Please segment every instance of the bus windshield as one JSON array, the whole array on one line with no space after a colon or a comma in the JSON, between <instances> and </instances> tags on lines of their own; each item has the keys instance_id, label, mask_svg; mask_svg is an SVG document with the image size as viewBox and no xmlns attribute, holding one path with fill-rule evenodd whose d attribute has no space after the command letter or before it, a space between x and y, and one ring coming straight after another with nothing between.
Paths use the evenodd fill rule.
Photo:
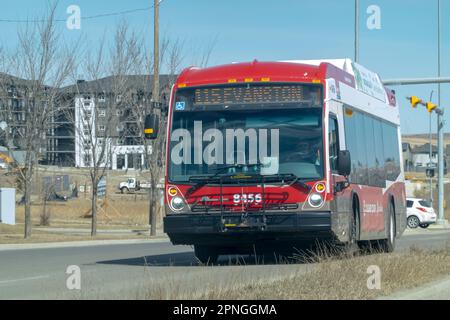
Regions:
<instances>
[{"instance_id":1,"label":"bus windshield","mask_svg":"<svg viewBox=\"0 0 450 320\"><path fill-rule=\"evenodd\" d=\"M189 182L192 177L240 173L264 175L291 174L302 180L318 180L323 178L324 174L322 115L321 89L316 86L305 90L304 86L298 86L302 94L295 96L294 85L283 92L283 88L274 93L269 93L264 97L247 95L247 100L238 96L236 92L225 92L226 97L221 96L223 92L217 91L213 93L203 91L203 96L199 96L199 89L184 90L177 93L173 113L169 152L169 181L180 183ZM282 101L278 103L274 99Z\"/></svg>"}]
</instances>

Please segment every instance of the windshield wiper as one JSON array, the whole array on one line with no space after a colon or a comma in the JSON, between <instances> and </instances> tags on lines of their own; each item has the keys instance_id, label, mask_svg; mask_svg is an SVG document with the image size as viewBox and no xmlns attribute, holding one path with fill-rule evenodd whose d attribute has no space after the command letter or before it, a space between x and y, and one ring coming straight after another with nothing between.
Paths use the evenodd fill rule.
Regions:
<instances>
[{"instance_id":1,"label":"windshield wiper","mask_svg":"<svg viewBox=\"0 0 450 320\"><path fill-rule=\"evenodd\" d=\"M281 182L286 183L290 186L297 184L299 185L308 191L310 191L312 188L297 176L291 173L285 174L262 175L261 173L247 173L243 172L237 173L233 173L221 174L226 170L232 168L242 168L248 165L237 164L222 167L217 169L215 174L208 176L209 175L201 176L191 176L189 179L190 182L195 182L195 185L193 186L187 191L186 196L190 195L197 190L210 182L217 181L217 178L230 177L234 176L239 177L239 173L245 175L245 178L239 179L234 179L235 181L240 180L240 181L245 180L249 182L251 181L256 183L260 182L266 184L264 183L268 183ZM251 166L263 166L259 163Z\"/></svg>"},{"instance_id":2,"label":"windshield wiper","mask_svg":"<svg viewBox=\"0 0 450 320\"><path fill-rule=\"evenodd\" d=\"M292 175L295 177L293 181L288 185L291 186L295 184L297 184L301 186L307 190L308 192L311 191L312 187L305 183L304 181L300 180L300 178L295 175Z\"/></svg>"}]
</instances>

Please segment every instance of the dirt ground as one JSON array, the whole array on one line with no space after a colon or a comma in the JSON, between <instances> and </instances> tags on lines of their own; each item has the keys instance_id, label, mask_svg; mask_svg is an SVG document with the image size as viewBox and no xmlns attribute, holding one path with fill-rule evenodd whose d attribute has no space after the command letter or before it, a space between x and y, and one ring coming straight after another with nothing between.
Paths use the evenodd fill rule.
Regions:
<instances>
[{"instance_id":1,"label":"dirt ground","mask_svg":"<svg viewBox=\"0 0 450 320\"><path fill-rule=\"evenodd\" d=\"M32 199L32 220L33 228L49 227L54 228L76 228L89 229L91 225L91 185L88 170L74 168L40 167L36 173ZM149 199L148 190L129 194L121 194L117 184L130 178L136 178L142 181L147 180L148 172L130 171L109 171L106 176L107 184L106 197L98 199L98 230L112 230L143 229L148 228L149 214ZM69 175L69 188L58 192L58 195L69 197L67 201L49 201L45 203L43 193L43 182L46 177L52 179L62 175ZM16 221L18 225L14 227L0 226L0 243L11 243L7 240L23 238L24 205L16 205ZM22 196L14 176L0 172L0 186L17 188L16 201L19 202ZM48 234L43 231L37 231L32 233L34 238L52 241L61 238L53 234ZM157 222L160 229L162 223L162 211L159 207ZM78 197L71 199L72 191L75 187L78 191ZM47 223L43 223L43 216L48 216ZM103 239L100 235L98 239Z\"/></svg>"}]
</instances>

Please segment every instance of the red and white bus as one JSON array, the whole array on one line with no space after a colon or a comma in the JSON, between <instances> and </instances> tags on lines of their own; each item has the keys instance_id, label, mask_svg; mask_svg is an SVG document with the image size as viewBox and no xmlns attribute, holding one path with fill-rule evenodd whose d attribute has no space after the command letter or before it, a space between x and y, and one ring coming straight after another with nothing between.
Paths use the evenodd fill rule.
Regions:
<instances>
[{"instance_id":1,"label":"red and white bus","mask_svg":"<svg viewBox=\"0 0 450 320\"><path fill-rule=\"evenodd\" d=\"M182 72L172 90L168 122L164 229L174 245L194 245L196 255L201 262L214 262L220 254L249 253L296 247L312 241L329 240L354 246L370 243L388 252L394 249L395 239L402 234L406 226L406 200L402 162L399 110L394 92L384 87L378 75L348 59L334 60L238 63L207 68L188 68ZM148 129L149 138L155 138L158 130Z\"/></svg>"}]
</instances>

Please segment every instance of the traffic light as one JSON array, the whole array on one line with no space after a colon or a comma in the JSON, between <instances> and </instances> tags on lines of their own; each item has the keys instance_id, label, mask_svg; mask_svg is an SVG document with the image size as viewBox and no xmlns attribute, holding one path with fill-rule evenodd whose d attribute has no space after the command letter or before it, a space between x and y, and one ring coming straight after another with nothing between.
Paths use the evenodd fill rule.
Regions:
<instances>
[{"instance_id":1,"label":"traffic light","mask_svg":"<svg viewBox=\"0 0 450 320\"><path fill-rule=\"evenodd\" d=\"M144 125L144 129L145 139L150 140L156 140L158 137L159 125L160 119L158 115L154 114L151 114L146 116Z\"/></svg>"},{"instance_id":2,"label":"traffic light","mask_svg":"<svg viewBox=\"0 0 450 320\"><path fill-rule=\"evenodd\" d=\"M416 96L413 96L409 98L411 105L414 108L416 108L419 103L422 103L422 99L421 99Z\"/></svg>"},{"instance_id":3,"label":"traffic light","mask_svg":"<svg viewBox=\"0 0 450 320\"><path fill-rule=\"evenodd\" d=\"M433 102L427 102L426 105L427 109L429 113L433 112L437 107L437 105L432 103Z\"/></svg>"}]
</instances>

